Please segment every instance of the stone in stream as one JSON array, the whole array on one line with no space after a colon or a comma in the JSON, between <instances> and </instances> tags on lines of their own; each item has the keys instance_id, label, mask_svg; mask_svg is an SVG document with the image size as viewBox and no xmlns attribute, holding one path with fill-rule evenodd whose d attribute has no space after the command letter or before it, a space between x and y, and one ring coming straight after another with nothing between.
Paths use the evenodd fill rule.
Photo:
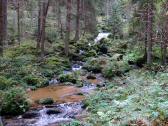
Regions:
<instances>
[{"instance_id":1,"label":"stone in stream","mask_svg":"<svg viewBox=\"0 0 168 126\"><path fill-rule=\"evenodd\" d=\"M53 85L58 84L58 80L57 79L53 79L49 81L49 85Z\"/></svg>"},{"instance_id":2,"label":"stone in stream","mask_svg":"<svg viewBox=\"0 0 168 126\"><path fill-rule=\"evenodd\" d=\"M104 83L100 83L95 85L99 88L106 87L106 84Z\"/></svg>"},{"instance_id":3,"label":"stone in stream","mask_svg":"<svg viewBox=\"0 0 168 126\"><path fill-rule=\"evenodd\" d=\"M79 55L81 55L85 54L85 51L81 50L79 50Z\"/></svg>"},{"instance_id":4,"label":"stone in stream","mask_svg":"<svg viewBox=\"0 0 168 126\"><path fill-rule=\"evenodd\" d=\"M100 52L104 54L107 54L108 52L108 47L104 45L103 44L100 48Z\"/></svg>"},{"instance_id":5,"label":"stone in stream","mask_svg":"<svg viewBox=\"0 0 168 126\"><path fill-rule=\"evenodd\" d=\"M40 114L36 112L30 111L31 112L27 112L21 116L23 117L22 118L26 119L30 119L35 118L40 116Z\"/></svg>"},{"instance_id":6,"label":"stone in stream","mask_svg":"<svg viewBox=\"0 0 168 126\"><path fill-rule=\"evenodd\" d=\"M87 79L96 79L96 77L94 75L90 74L87 76Z\"/></svg>"},{"instance_id":7,"label":"stone in stream","mask_svg":"<svg viewBox=\"0 0 168 126\"><path fill-rule=\"evenodd\" d=\"M62 111L58 109L54 108L56 109L50 109L46 110L46 114L50 115L54 115L62 113Z\"/></svg>"}]
</instances>

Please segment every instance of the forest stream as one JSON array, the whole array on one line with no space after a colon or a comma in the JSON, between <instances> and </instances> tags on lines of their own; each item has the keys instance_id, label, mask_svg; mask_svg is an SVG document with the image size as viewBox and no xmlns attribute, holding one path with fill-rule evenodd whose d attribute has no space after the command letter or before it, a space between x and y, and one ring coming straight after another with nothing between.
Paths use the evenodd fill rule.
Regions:
<instances>
[{"instance_id":1,"label":"forest stream","mask_svg":"<svg viewBox=\"0 0 168 126\"><path fill-rule=\"evenodd\" d=\"M24 114L16 117L6 117L4 121L5 122L5 126L59 126L59 125L68 123L75 119L78 120L82 121L87 115L88 114L82 101L90 94L96 89L99 84L103 83L103 78L98 74L94 76L97 79L89 79L88 80L86 76L80 76L84 83L85 82L82 87L71 86L57 83L58 84L53 84L47 87L36 89L38 90L31 90L27 92L30 100L31 100L32 104L32 106L30 110ZM51 98L54 100L54 104L50 105L40 105L35 102L39 100L40 99L44 99L47 98ZM72 71L68 71L72 73L74 68L72 66Z\"/></svg>"}]
</instances>

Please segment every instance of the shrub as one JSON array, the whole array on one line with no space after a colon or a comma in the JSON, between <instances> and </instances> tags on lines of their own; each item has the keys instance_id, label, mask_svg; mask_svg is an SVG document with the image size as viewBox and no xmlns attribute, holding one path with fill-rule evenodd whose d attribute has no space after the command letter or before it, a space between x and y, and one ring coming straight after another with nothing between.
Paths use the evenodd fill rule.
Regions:
<instances>
[{"instance_id":1,"label":"shrub","mask_svg":"<svg viewBox=\"0 0 168 126\"><path fill-rule=\"evenodd\" d=\"M81 37L79 41L77 41L77 44L76 42L75 47L77 47L77 50L89 50L90 48L89 44L88 46L89 42L93 43L92 39L93 41L93 39L91 34L86 34L86 35Z\"/></svg>"},{"instance_id":2,"label":"shrub","mask_svg":"<svg viewBox=\"0 0 168 126\"><path fill-rule=\"evenodd\" d=\"M86 55L84 56L89 57L93 57L97 55L96 51L92 49L93 50L88 51Z\"/></svg>"},{"instance_id":3,"label":"shrub","mask_svg":"<svg viewBox=\"0 0 168 126\"><path fill-rule=\"evenodd\" d=\"M100 63L99 65L99 60L96 58L91 58L93 59L89 59L86 63L83 68L89 71L95 72L98 73L96 72L101 72L101 68L102 70L101 65Z\"/></svg>"},{"instance_id":4,"label":"shrub","mask_svg":"<svg viewBox=\"0 0 168 126\"><path fill-rule=\"evenodd\" d=\"M25 83L31 86L42 87L46 84L47 80L46 78L39 76L30 74L30 75L25 76L24 79L23 79Z\"/></svg>"},{"instance_id":5,"label":"shrub","mask_svg":"<svg viewBox=\"0 0 168 126\"><path fill-rule=\"evenodd\" d=\"M52 28L48 29L45 30L47 30L46 35L46 40L47 38L48 42L52 42L50 43L55 42L56 42L58 38L58 34L59 34L57 30L55 29L50 29Z\"/></svg>"},{"instance_id":6,"label":"shrub","mask_svg":"<svg viewBox=\"0 0 168 126\"><path fill-rule=\"evenodd\" d=\"M73 74L61 74L61 76L60 74L58 78L61 83L66 82L76 83L77 81L77 80L74 76Z\"/></svg>"},{"instance_id":7,"label":"shrub","mask_svg":"<svg viewBox=\"0 0 168 126\"><path fill-rule=\"evenodd\" d=\"M21 114L25 112L29 109L29 104L27 100L27 98L23 89L21 88L11 88L11 89L5 92L2 97L1 114L4 115L17 115Z\"/></svg>"},{"instance_id":8,"label":"shrub","mask_svg":"<svg viewBox=\"0 0 168 126\"><path fill-rule=\"evenodd\" d=\"M70 68L70 64L69 60L64 57L63 57L52 56L48 57L42 66L43 69L49 69L53 71L54 69L54 72L58 74L58 72L59 74L61 70L62 71L67 68Z\"/></svg>"},{"instance_id":9,"label":"shrub","mask_svg":"<svg viewBox=\"0 0 168 126\"><path fill-rule=\"evenodd\" d=\"M128 64L122 61L117 61L119 62L114 61L112 62L104 68L102 72L104 76L105 77L110 78L116 75L118 76L130 70L130 68Z\"/></svg>"},{"instance_id":10,"label":"shrub","mask_svg":"<svg viewBox=\"0 0 168 126\"><path fill-rule=\"evenodd\" d=\"M11 79L7 79L6 77L2 76L0 76L0 90L4 90L9 88L15 84L15 83L16 82Z\"/></svg>"},{"instance_id":11,"label":"shrub","mask_svg":"<svg viewBox=\"0 0 168 126\"><path fill-rule=\"evenodd\" d=\"M89 71L91 71L97 73L101 72L104 67L106 66L109 61L108 57L106 57L100 56L102 57L95 58L91 58L87 61L83 67L85 69Z\"/></svg>"},{"instance_id":12,"label":"shrub","mask_svg":"<svg viewBox=\"0 0 168 126\"><path fill-rule=\"evenodd\" d=\"M141 51L143 50L137 49L136 48L132 50L125 55L127 56L124 56L124 60L127 61L131 61L135 62L139 59L143 57L144 53Z\"/></svg>"}]
</instances>

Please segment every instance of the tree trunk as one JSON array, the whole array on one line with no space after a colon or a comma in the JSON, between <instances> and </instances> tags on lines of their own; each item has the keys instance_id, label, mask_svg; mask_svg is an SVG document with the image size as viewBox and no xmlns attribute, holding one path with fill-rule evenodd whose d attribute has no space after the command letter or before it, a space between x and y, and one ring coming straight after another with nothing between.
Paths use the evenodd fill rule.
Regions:
<instances>
[{"instance_id":1,"label":"tree trunk","mask_svg":"<svg viewBox=\"0 0 168 126\"><path fill-rule=\"evenodd\" d=\"M165 40L164 39L161 43L161 47L162 61L162 65L166 65L167 60L166 62L167 51L167 48Z\"/></svg>"},{"instance_id":2,"label":"tree trunk","mask_svg":"<svg viewBox=\"0 0 168 126\"><path fill-rule=\"evenodd\" d=\"M153 28L153 8L154 4L153 6L153 0L149 1L151 2L148 2L148 18L147 23L148 21L147 29L148 33L147 46L147 63L148 65L152 64L152 49L153 35L153 30L152 32Z\"/></svg>"},{"instance_id":3,"label":"tree trunk","mask_svg":"<svg viewBox=\"0 0 168 126\"><path fill-rule=\"evenodd\" d=\"M61 0L57 0L57 7L58 11L57 9L58 21L58 27L60 31L60 36L62 40L63 38L63 27L62 20L61 16L62 18L61 13L61 6L60 8L61 4Z\"/></svg>"},{"instance_id":4,"label":"tree trunk","mask_svg":"<svg viewBox=\"0 0 168 126\"><path fill-rule=\"evenodd\" d=\"M17 0L17 24L18 28L17 26L18 30L18 42L20 46L20 32L21 34L20 29L20 4L19 0Z\"/></svg>"},{"instance_id":5,"label":"tree trunk","mask_svg":"<svg viewBox=\"0 0 168 126\"><path fill-rule=\"evenodd\" d=\"M146 60L145 63L147 60L147 50L148 36L148 32L146 28L145 33L145 37L144 41L145 39L144 48L145 46L144 59ZM147 29L148 24L149 23L145 22L145 26ZM147 18L147 15L145 15L145 18Z\"/></svg>"},{"instance_id":6,"label":"tree trunk","mask_svg":"<svg viewBox=\"0 0 168 126\"><path fill-rule=\"evenodd\" d=\"M41 28L42 14L42 3L43 2L39 1L38 6L39 6L38 17L38 24L37 37L37 43L36 48L39 49L40 47L40 42L41 34L40 36L41 32Z\"/></svg>"},{"instance_id":7,"label":"tree trunk","mask_svg":"<svg viewBox=\"0 0 168 126\"><path fill-rule=\"evenodd\" d=\"M66 30L65 43L65 55L68 56L69 54L69 43L70 39L71 25L71 5L72 1L71 0L67 0L67 11L66 24Z\"/></svg>"},{"instance_id":8,"label":"tree trunk","mask_svg":"<svg viewBox=\"0 0 168 126\"><path fill-rule=\"evenodd\" d=\"M84 3L85 18L84 20L85 24L85 29L84 27L85 32L93 33L96 32L96 22L97 24L96 15L96 11L92 2L93 1L86 0Z\"/></svg>"},{"instance_id":9,"label":"tree trunk","mask_svg":"<svg viewBox=\"0 0 168 126\"><path fill-rule=\"evenodd\" d=\"M44 2L43 2L42 6L43 10L42 11L43 15L42 13L43 17L42 15L41 27L40 36L41 50L41 57L45 56L44 55L45 41L45 31L46 19L48 11L49 5L49 0L46 2L48 3Z\"/></svg>"},{"instance_id":10,"label":"tree trunk","mask_svg":"<svg viewBox=\"0 0 168 126\"><path fill-rule=\"evenodd\" d=\"M7 0L0 0L0 55L3 56L3 46L5 42L6 38L7 30Z\"/></svg>"},{"instance_id":11,"label":"tree trunk","mask_svg":"<svg viewBox=\"0 0 168 126\"><path fill-rule=\"evenodd\" d=\"M80 22L81 8L81 1L79 0L77 0L77 10L76 23L76 28L75 41L79 40L80 32Z\"/></svg>"},{"instance_id":12,"label":"tree trunk","mask_svg":"<svg viewBox=\"0 0 168 126\"><path fill-rule=\"evenodd\" d=\"M167 15L164 14L168 11L168 1L166 1L164 5L163 3L163 8L165 8L165 12L162 13L162 15L166 15L164 17L165 19L163 23L161 24L162 28L161 41L161 47L162 61L162 65L166 65L167 63L167 50L168 36L167 37L168 33L168 19Z\"/></svg>"},{"instance_id":13,"label":"tree trunk","mask_svg":"<svg viewBox=\"0 0 168 126\"><path fill-rule=\"evenodd\" d=\"M37 40L37 49L39 49L40 47L41 51L41 55L42 59L44 55L45 41L45 31L46 19L47 15L50 2L50 0L46 1L39 1L39 9L38 24L38 31L37 35L38 33Z\"/></svg>"}]
</instances>

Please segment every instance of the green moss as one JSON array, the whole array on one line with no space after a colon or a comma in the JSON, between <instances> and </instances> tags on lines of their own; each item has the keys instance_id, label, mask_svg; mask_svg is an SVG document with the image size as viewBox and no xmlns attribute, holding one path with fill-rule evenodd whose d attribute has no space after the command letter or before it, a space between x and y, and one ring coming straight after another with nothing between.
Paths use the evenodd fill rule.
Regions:
<instances>
[{"instance_id":1,"label":"green moss","mask_svg":"<svg viewBox=\"0 0 168 126\"><path fill-rule=\"evenodd\" d=\"M67 82L76 83L77 81L77 80L73 74L61 74L61 76L60 74L58 78L59 80L59 81L63 83L63 82Z\"/></svg>"},{"instance_id":2,"label":"green moss","mask_svg":"<svg viewBox=\"0 0 168 126\"><path fill-rule=\"evenodd\" d=\"M46 99L41 99L39 100L39 104L45 105L49 105L54 103L54 100L51 98L44 98Z\"/></svg>"},{"instance_id":3,"label":"green moss","mask_svg":"<svg viewBox=\"0 0 168 126\"><path fill-rule=\"evenodd\" d=\"M26 84L30 86L42 87L46 84L47 80L46 78L36 75L30 75L32 74L25 76L23 79Z\"/></svg>"},{"instance_id":4,"label":"green moss","mask_svg":"<svg viewBox=\"0 0 168 126\"><path fill-rule=\"evenodd\" d=\"M31 40L26 40L25 42L21 42L23 43L19 46L17 46L10 48L9 47L6 51L5 49L4 56L5 57L14 58L19 56L28 55L26 54L30 55L29 54L37 55L38 53L37 49L35 47L35 42L34 42Z\"/></svg>"},{"instance_id":5,"label":"green moss","mask_svg":"<svg viewBox=\"0 0 168 126\"><path fill-rule=\"evenodd\" d=\"M95 58L92 58L88 60L85 64L83 68L89 71L97 72L101 72L101 68L102 70L101 65L100 63L99 65L99 59Z\"/></svg>"},{"instance_id":6,"label":"green moss","mask_svg":"<svg viewBox=\"0 0 168 126\"><path fill-rule=\"evenodd\" d=\"M0 90L4 90L10 88L14 85L18 83L16 82L15 81L11 79L7 79L6 77L2 76L0 76Z\"/></svg>"},{"instance_id":7,"label":"green moss","mask_svg":"<svg viewBox=\"0 0 168 126\"><path fill-rule=\"evenodd\" d=\"M117 76L121 75L130 70L130 66L128 65L129 64L122 61L114 61L110 63L105 67L104 68L102 72L104 76L105 77L109 78L113 77L117 75Z\"/></svg>"},{"instance_id":8,"label":"green moss","mask_svg":"<svg viewBox=\"0 0 168 126\"><path fill-rule=\"evenodd\" d=\"M84 55L87 57L93 57L97 56L97 54L96 50L92 50L94 49L90 50Z\"/></svg>"}]
</instances>

